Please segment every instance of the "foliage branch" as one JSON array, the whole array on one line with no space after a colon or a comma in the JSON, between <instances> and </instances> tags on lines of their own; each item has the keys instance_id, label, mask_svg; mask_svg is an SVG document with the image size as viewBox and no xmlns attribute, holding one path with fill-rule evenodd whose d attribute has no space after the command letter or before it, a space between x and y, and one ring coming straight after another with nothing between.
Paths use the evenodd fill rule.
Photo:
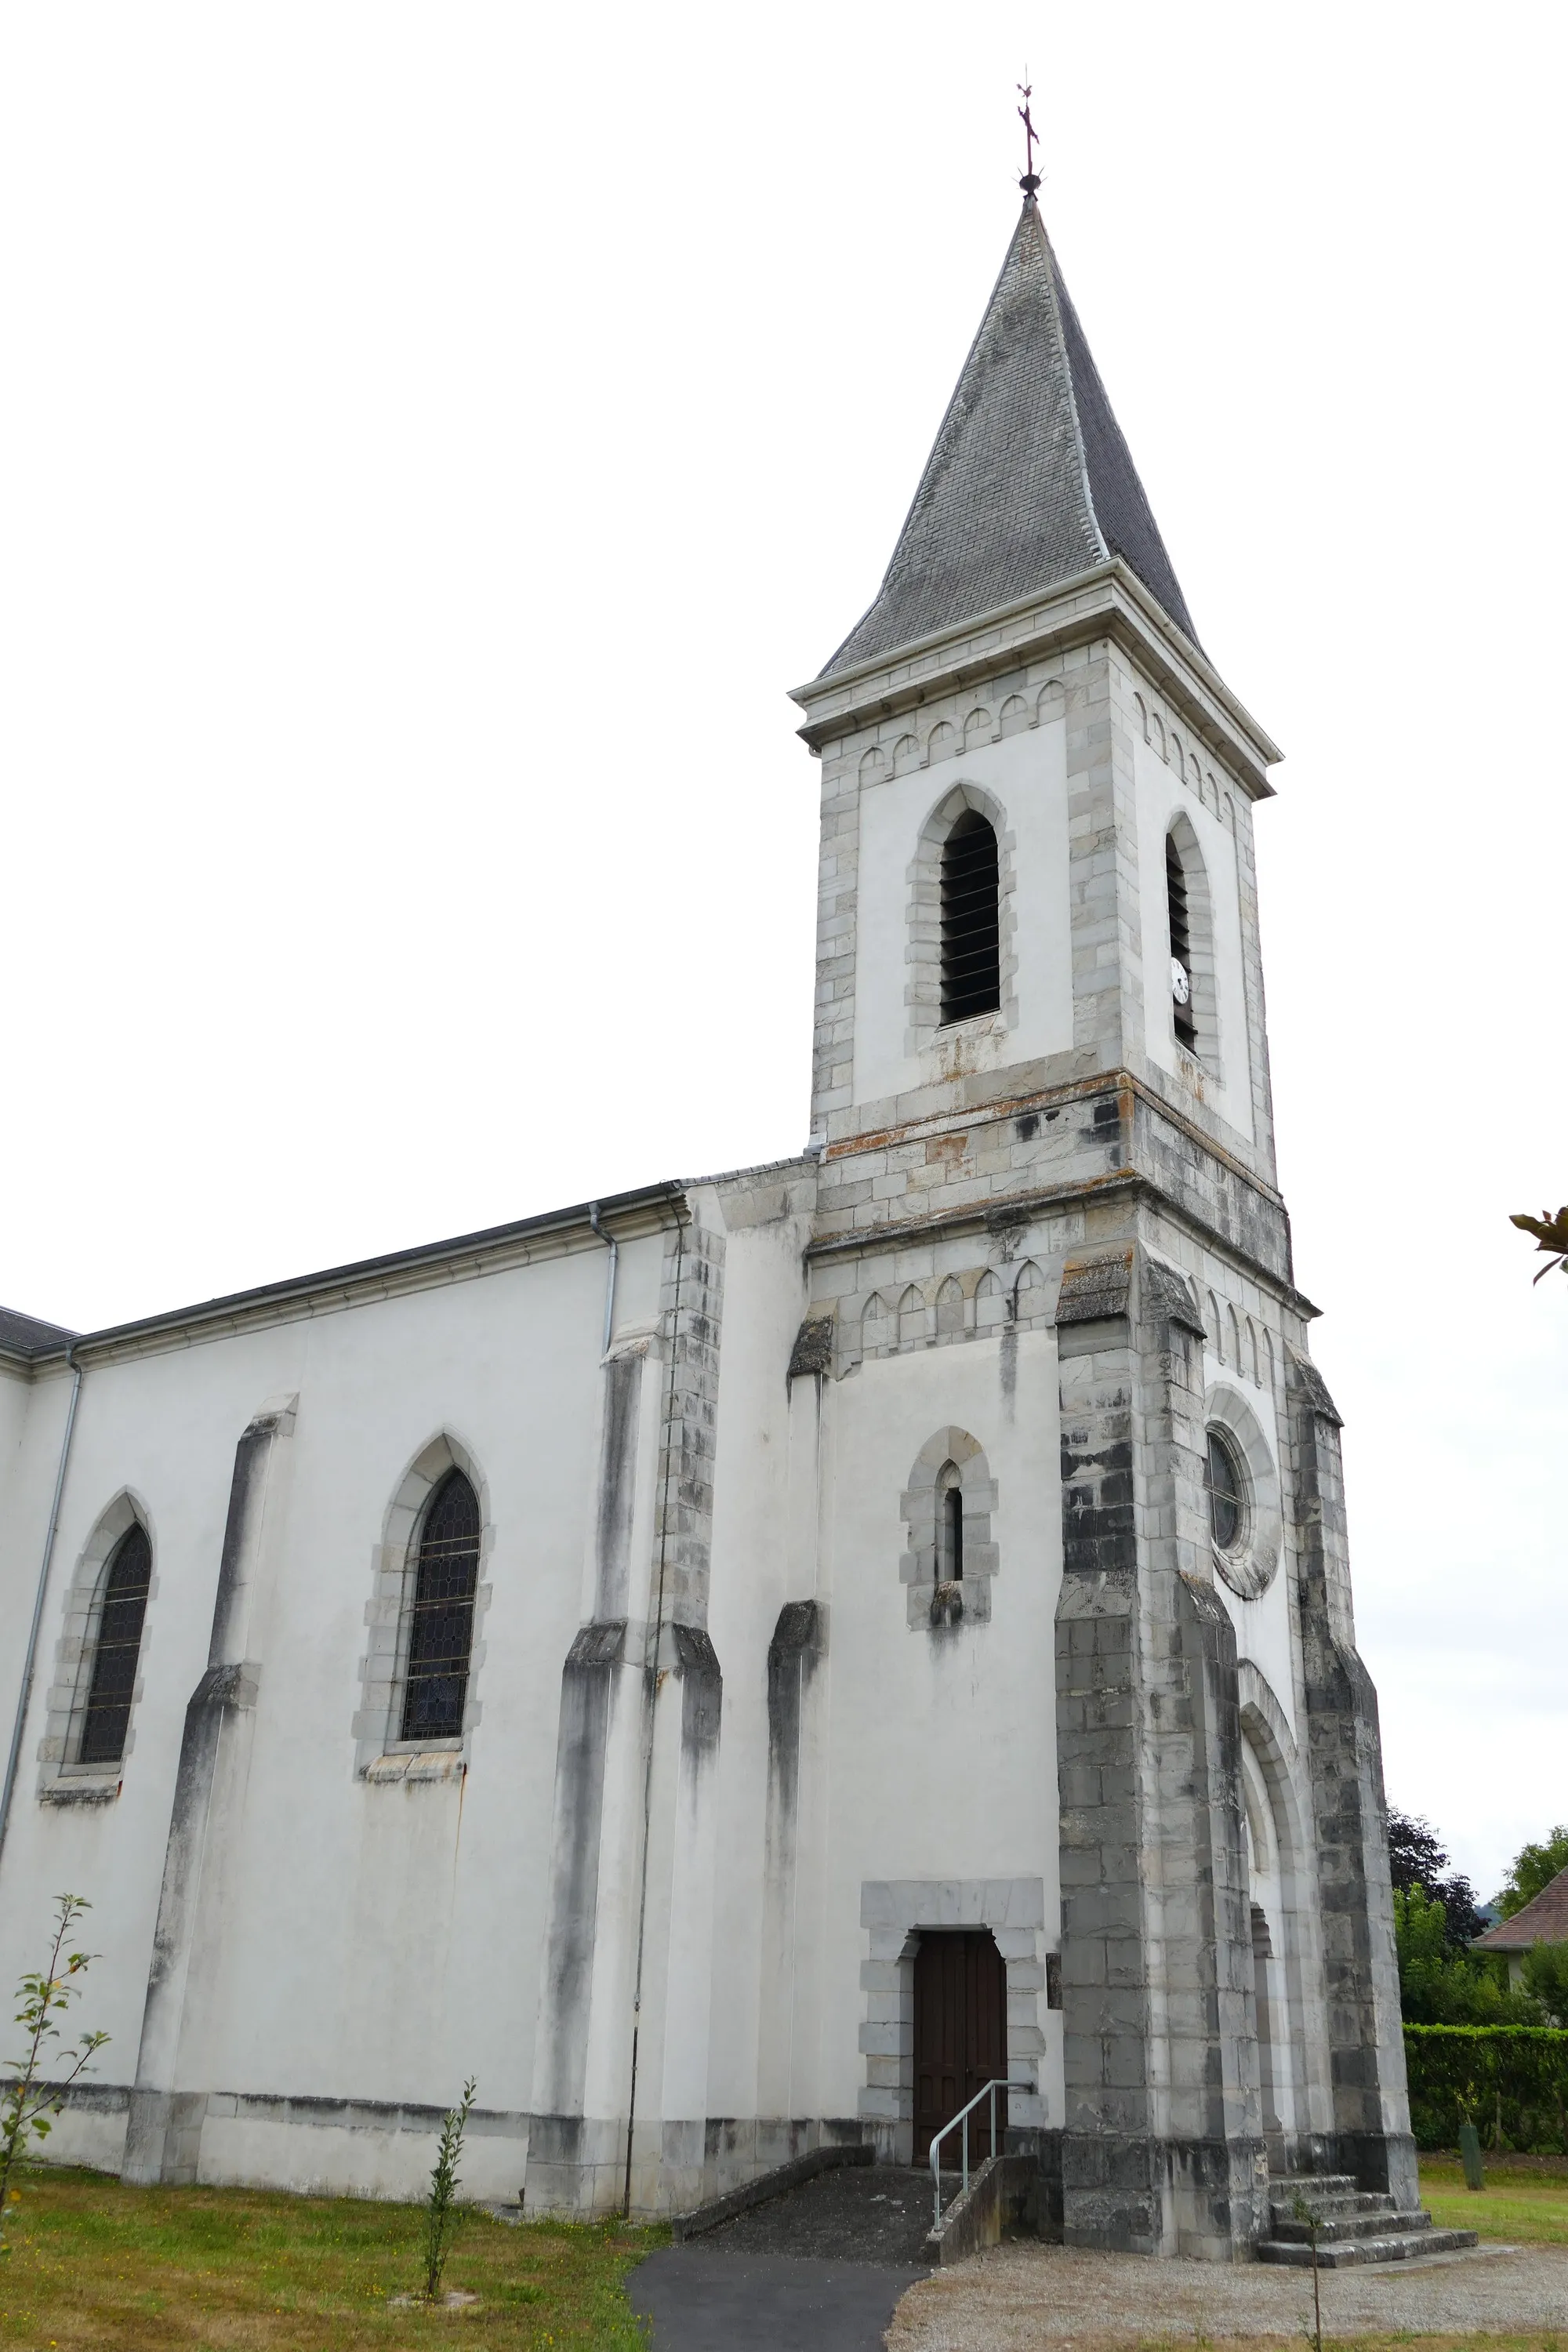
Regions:
<instances>
[{"instance_id":1,"label":"foliage branch","mask_svg":"<svg viewBox=\"0 0 1568 2352\"><path fill-rule=\"evenodd\" d=\"M1447 1869L1450 1858L1426 1816L1411 1816L1392 1806L1387 1812L1391 1876L1395 1891L1419 1888L1428 1900L1440 1906L1445 1916L1444 1934L1448 1946L1462 1951L1485 1927L1469 1878Z\"/></svg>"},{"instance_id":2,"label":"foliage branch","mask_svg":"<svg viewBox=\"0 0 1568 2352\"><path fill-rule=\"evenodd\" d=\"M1544 1210L1540 1220L1523 1213L1511 1214L1510 1222L1536 1236L1538 1252L1548 1253L1548 1263L1537 1271L1534 1283L1559 1265L1568 1273L1568 1203L1552 1215L1550 1210Z\"/></svg>"},{"instance_id":3,"label":"foliage branch","mask_svg":"<svg viewBox=\"0 0 1568 2352\"><path fill-rule=\"evenodd\" d=\"M1568 1823L1556 1824L1543 1842L1526 1843L1514 1859L1509 1878L1496 1898L1496 1907L1505 1919L1512 1916L1543 1890L1568 1864Z\"/></svg>"}]
</instances>

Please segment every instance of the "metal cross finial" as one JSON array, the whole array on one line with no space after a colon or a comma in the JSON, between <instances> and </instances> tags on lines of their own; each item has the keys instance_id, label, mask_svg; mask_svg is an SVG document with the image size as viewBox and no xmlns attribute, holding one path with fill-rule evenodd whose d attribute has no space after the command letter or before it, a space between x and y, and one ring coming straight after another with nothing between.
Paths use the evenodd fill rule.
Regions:
<instances>
[{"instance_id":1,"label":"metal cross finial","mask_svg":"<svg viewBox=\"0 0 1568 2352\"><path fill-rule=\"evenodd\" d=\"M1027 197L1033 197L1041 182L1034 168L1034 149L1038 140L1033 127L1030 110L1032 85L1016 85L1025 103L1017 111L1025 126L1026 148L1026 169L1019 184Z\"/></svg>"}]
</instances>

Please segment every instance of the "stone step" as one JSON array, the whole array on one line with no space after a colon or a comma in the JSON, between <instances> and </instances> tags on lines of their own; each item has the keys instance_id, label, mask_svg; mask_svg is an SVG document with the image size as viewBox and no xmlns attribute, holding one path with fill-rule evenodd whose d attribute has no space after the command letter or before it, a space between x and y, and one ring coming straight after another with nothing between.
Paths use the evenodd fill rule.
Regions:
<instances>
[{"instance_id":1,"label":"stone step","mask_svg":"<svg viewBox=\"0 0 1568 2352\"><path fill-rule=\"evenodd\" d=\"M1478 2243L1478 2232L1463 2230L1436 2230L1428 2226L1426 2230L1409 2229L1384 2236L1362 2238L1318 2245L1318 2263L1323 2270L1405 2261L1466 2249ZM1257 2248L1258 2260L1265 2263L1310 2269L1313 2256L1310 2245L1275 2240L1262 2242Z\"/></svg>"},{"instance_id":2,"label":"stone step","mask_svg":"<svg viewBox=\"0 0 1568 2352\"><path fill-rule=\"evenodd\" d=\"M1301 2196L1300 2201L1310 2213L1324 2218L1376 2212L1392 2212L1395 2210L1392 2198L1379 2192L1352 2192L1326 2197ZM1297 2200L1270 2199L1270 2208L1275 2216L1287 2219L1297 2219Z\"/></svg>"},{"instance_id":3,"label":"stone step","mask_svg":"<svg viewBox=\"0 0 1568 2352\"><path fill-rule=\"evenodd\" d=\"M1424 2213L1396 2213L1390 2200L1383 2200L1378 2210L1318 2219L1317 2230L1320 2245L1359 2238L1426 2230L1431 2227L1430 2216ZM1312 2233L1311 2223L1275 2213L1272 2236L1281 2242L1310 2244Z\"/></svg>"},{"instance_id":4,"label":"stone step","mask_svg":"<svg viewBox=\"0 0 1568 2352\"><path fill-rule=\"evenodd\" d=\"M1298 2174L1294 2175L1270 2175L1268 2185L1270 2197L1289 2203L1295 2193L1352 2194L1359 2192L1359 2183L1353 2175Z\"/></svg>"},{"instance_id":5,"label":"stone step","mask_svg":"<svg viewBox=\"0 0 1568 2352\"><path fill-rule=\"evenodd\" d=\"M1312 2195L1300 2191L1294 2192L1289 2198L1269 2197L1273 2210L1285 2213L1293 2213L1299 2201L1312 2211L1350 2211L1369 2210L1379 2207L1393 2210L1393 2200L1386 2193L1350 2189L1325 2195Z\"/></svg>"}]
</instances>

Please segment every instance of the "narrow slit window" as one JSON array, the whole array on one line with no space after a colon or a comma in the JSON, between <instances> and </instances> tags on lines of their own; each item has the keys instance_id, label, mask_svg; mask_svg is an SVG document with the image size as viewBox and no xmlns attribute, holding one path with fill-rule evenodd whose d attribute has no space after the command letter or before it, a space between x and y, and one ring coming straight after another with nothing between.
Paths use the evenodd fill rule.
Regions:
<instances>
[{"instance_id":1,"label":"narrow slit window","mask_svg":"<svg viewBox=\"0 0 1568 2352\"><path fill-rule=\"evenodd\" d=\"M152 1571L151 1546L145 1530L139 1523L129 1529L117 1545L105 1573L93 1651L92 1667L78 1760L84 1765L117 1765L124 1756Z\"/></svg>"},{"instance_id":2,"label":"narrow slit window","mask_svg":"<svg viewBox=\"0 0 1568 2352\"><path fill-rule=\"evenodd\" d=\"M410 1626L401 1738L412 1741L456 1738L462 1733L471 1649L481 1529L479 1506L473 1486L461 1471L449 1470L431 1498L421 1530Z\"/></svg>"},{"instance_id":3,"label":"narrow slit window","mask_svg":"<svg viewBox=\"0 0 1568 2352\"><path fill-rule=\"evenodd\" d=\"M963 1503L960 1475L955 1465L948 1464L939 1477L939 1582L962 1580L963 1574Z\"/></svg>"},{"instance_id":4,"label":"narrow slit window","mask_svg":"<svg viewBox=\"0 0 1568 2352\"><path fill-rule=\"evenodd\" d=\"M1171 988L1175 1035L1185 1050L1195 1054L1197 1034L1194 1004L1194 981L1191 932L1186 877L1173 835L1166 835L1165 851L1171 963Z\"/></svg>"},{"instance_id":5,"label":"narrow slit window","mask_svg":"<svg viewBox=\"0 0 1568 2352\"><path fill-rule=\"evenodd\" d=\"M942 1023L949 1024L997 1010L1000 1004L999 877L998 843L994 828L984 816L970 809L958 818L943 845L941 875L942 968Z\"/></svg>"}]
</instances>

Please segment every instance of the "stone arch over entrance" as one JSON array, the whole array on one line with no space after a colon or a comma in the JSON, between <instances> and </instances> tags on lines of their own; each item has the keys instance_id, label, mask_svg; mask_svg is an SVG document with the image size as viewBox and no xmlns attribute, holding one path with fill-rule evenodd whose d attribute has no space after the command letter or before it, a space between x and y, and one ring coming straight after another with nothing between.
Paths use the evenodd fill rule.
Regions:
<instances>
[{"instance_id":1,"label":"stone arch over entrance","mask_svg":"<svg viewBox=\"0 0 1568 2352\"><path fill-rule=\"evenodd\" d=\"M1293 1735L1278 1698L1256 1664L1243 1659L1237 1666L1242 1738L1240 1759L1258 2021L1259 2087L1263 2124L1273 2169L1292 2170L1307 2141L1330 2126L1325 2087L1312 2081L1308 2052L1322 2046L1322 2031L1310 2031L1312 1988L1321 1980L1305 1819L1299 1792L1299 1764Z\"/></svg>"},{"instance_id":2,"label":"stone arch over entrance","mask_svg":"<svg viewBox=\"0 0 1568 2352\"><path fill-rule=\"evenodd\" d=\"M1004 1969L1004 2074L1016 2087L1009 2093L1007 2120L1013 2130L1035 2128L1061 2118L1047 2116L1041 2081L1048 1956L1046 1948L1044 1881L1038 1877L861 1883L861 1927L868 1935L861 1978L867 2003L860 2035L866 2078L858 2101L858 2115L881 2161L908 2164L914 2160L916 2103L916 1973L924 1940L942 1932L986 1930Z\"/></svg>"}]
</instances>

